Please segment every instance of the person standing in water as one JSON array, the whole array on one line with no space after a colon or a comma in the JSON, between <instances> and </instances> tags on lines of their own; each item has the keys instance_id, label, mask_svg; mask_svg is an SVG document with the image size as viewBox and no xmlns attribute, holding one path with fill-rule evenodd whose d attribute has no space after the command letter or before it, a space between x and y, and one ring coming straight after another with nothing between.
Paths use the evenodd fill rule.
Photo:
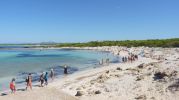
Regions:
<instances>
[{"instance_id":1,"label":"person standing in water","mask_svg":"<svg viewBox=\"0 0 179 100\"><path fill-rule=\"evenodd\" d=\"M54 71L55 70L51 69L50 76L53 82L54 78Z\"/></svg>"},{"instance_id":2,"label":"person standing in water","mask_svg":"<svg viewBox=\"0 0 179 100\"><path fill-rule=\"evenodd\" d=\"M29 74L26 81L27 83L26 91L27 90L29 86L32 91L32 76L30 72Z\"/></svg>"},{"instance_id":3,"label":"person standing in water","mask_svg":"<svg viewBox=\"0 0 179 100\"><path fill-rule=\"evenodd\" d=\"M43 87L44 81L44 74L43 72L40 76L39 82L41 82L41 87Z\"/></svg>"},{"instance_id":4,"label":"person standing in water","mask_svg":"<svg viewBox=\"0 0 179 100\"><path fill-rule=\"evenodd\" d=\"M28 77L28 75L25 80L26 84L26 90L27 90L29 82Z\"/></svg>"},{"instance_id":5,"label":"person standing in water","mask_svg":"<svg viewBox=\"0 0 179 100\"><path fill-rule=\"evenodd\" d=\"M64 64L64 74L68 74L67 68L68 69L66 64L65 66Z\"/></svg>"},{"instance_id":6,"label":"person standing in water","mask_svg":"<svg viewBox=\"0 0 179 100\"><path fill-rule=\"evenodd\" d=\"M46 87L48 84L48 72L46 72L44 78Z\"/></svg>"},{"instance_id":7,"label":"person standing in water","mask_svg":"<svg viewBox=\"0 0 179 100\"><path fill-rule=\"evenodd\" d=\"M15 78L14 77L10 83L10 85L11 93L15 94L16 90L15 82Z\"/></svg>"}]
</instances>

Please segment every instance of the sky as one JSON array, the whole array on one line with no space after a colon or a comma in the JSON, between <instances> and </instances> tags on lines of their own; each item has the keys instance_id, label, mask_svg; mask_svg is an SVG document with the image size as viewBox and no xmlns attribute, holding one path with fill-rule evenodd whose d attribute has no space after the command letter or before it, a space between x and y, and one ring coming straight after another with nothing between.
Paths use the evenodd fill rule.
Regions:
<instances>
[{"instance_id":1,"label":"sky","mask_svg":"<svg viewBox=\"0 0 179 100\"><path fill-rule=\"evenodd\" d=\"M0 0L0 43L27 43L50 42L80 42L110 40L135 40L152 39L175 38L179 38L179 0Z\"/></svg>"}]
</instances>

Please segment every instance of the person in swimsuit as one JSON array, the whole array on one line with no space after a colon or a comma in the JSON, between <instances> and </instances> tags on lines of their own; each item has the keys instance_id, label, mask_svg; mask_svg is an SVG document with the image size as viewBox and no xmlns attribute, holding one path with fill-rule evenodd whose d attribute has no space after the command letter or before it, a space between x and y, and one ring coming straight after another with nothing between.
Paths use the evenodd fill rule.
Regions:
<instances>
[{"instance_id":1,"label":"person in swimsuit","mask_svg":"<svg viewBox=\"0 0 179 100\"><path fill-rule=\"evenodd\" d=\"M27 79L27 89L29 86L32 91L32 77L30 72Z\"/></svg>"},{"instance_id":2,"label":"person in swimsuit","mask_svg":"<svg viewBox=\"0 0 179 100\"><path fill-rule=\"evenodd\" d=\"M15 79L14 77L10 83L11 94L12 93L14 93L15 95L16 89L15 83Z\"/></svg>"},{"instance_id":3,"label":"person in swimsuit","mask_svg":"<svg viewBox=\"0 0 179 100\"><path fill-rule=\"evenodd\" d=\"M51 69L50 76L53 81L54 79L54 71L55 70Z\"/></svg>"},{"instance_id":4,"label":"person in swimsuit","mask_svg":"<svg viewBox=\"0 0 179 100\"><path fill-rule=\"evenodd\" d=\"M48 84L48 72L46 72L44 78L46 87Z\"/></svg>"},{"instance_id":5,"label":"person in swimsuit","mask_svg":"<svg viewBox=\"0 0 179 100\"><path fill-rule=\"evenodd\" d=\"M40 76L39 82L41 82L41 87L43 87L44 81L44 74L43 72Z\"/></svg>"},{"instance_id":6,"label":"person in swimsuit","mask_svg":"<svg viewBox=\"0 0 179 100\"><path fill-rule=\"evenodd\" d=\"M68 74L68 69L67 65L64 65L64 74Z\"/></svg>"},{"instance_id":7,"label":"person in swimsuit","mask_svg":"<svg viewBox=\"0 0 179 100\"><path fill-rule=\"evenodd\" d=\"M29 82L28 78L27 76L25 80L26 84L26 90L27 90Z\"/></svg>"}]
</instances>

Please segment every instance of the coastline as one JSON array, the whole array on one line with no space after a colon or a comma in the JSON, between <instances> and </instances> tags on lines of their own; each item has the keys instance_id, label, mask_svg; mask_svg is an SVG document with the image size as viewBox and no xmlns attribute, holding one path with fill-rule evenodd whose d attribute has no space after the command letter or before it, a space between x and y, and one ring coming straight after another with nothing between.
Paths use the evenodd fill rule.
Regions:
<instances>
[{"instance_id":1,"label":"coastline","mask_svg":"<svg viewBox=\"0 0 179 100\"><path fill-rule=\"evenodd\" d=\"M164 100L175 100L176 97L177 99L177 92L173 95L170 91L164 92L166 91L161 91L167 96L163 96L156 90L159 88L151 90L150 91L151 87L156 88L155 85L161 85L165 88L164 86L167 86L171 84L171 83L166 84L153 80L153 76L156 72L156 70L165 71L166 70L159 67L156 68L156 66L165 64L167 58L167 62L176 63L174 66L178 65L178 54L175 53L178 52L178 47L174 53L175 49L171 49L171 51L165 50L158 50L154 48L156 52L161 51L168 51L168 54L164 53L163 53L159 55L154 55L154 51L152 56L148 53L147 52L151 50L153 49L151 49L142 47L140 48L133 48L132 52L139 53L143 49L145 53L144 57L140 57L139 60L132 63L122 63L110 64L109 66L105 66L97 68L87 70L72 74L57 80L49 84L49 86L42 88L36 87L31 91L21 92L17 92L17 94L13 95L12 94L5 96L0 96L0 100L23 100L25 99L23 98L19 98L22 96L35 98L38 100L74 100L78 99L83 100L92 100L90 99L97 100L101 99L106 100L112 100L125 99L132 100L140 98L138 99L146 100L154 98L154 100L160 100L161 98ZM118 51L123 51L127 50L126 47L119 48L105 47L97 47L93 48L89 47L87 48L74 48L77 49L83 49L96 50L107 51L111 52L116 55L120 55L125 56L127 52L121 52L121 53ZM50 92L48 91L52 91L49 93L55 94L68 95L66 96L70 98L69 99L63 98L58 97L58 95L53 95L47 94ZM37 95L36 93L42 93L48 97L42 99L42 96ZM75 96L78 91L82 91L81 92L82 95L77 97ZM176 56L176 61L172 62L174 56ZM141 66L142 64L143 68L141 69L137 67ZM50 96L55 97L53 98L49 98ZM120 70L116 69L120 67ZM174 77L178 79L178 76ZM139 79L138 81L136 80ZM140 93L143 92L145 93ZM167 98L165 97L168 96Z\"/></svg>"}]
</instances>

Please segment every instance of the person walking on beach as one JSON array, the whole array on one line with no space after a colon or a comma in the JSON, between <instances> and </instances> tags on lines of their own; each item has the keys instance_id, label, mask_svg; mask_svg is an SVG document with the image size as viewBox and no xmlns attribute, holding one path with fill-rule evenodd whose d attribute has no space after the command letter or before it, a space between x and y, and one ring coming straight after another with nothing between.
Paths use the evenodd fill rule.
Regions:
<instances>
[{"instance_id":1,"label":"person walking on beach","mask_svg":"<svg viewBox=\"0 0 179 100\"><path fill-rule=\"evenodd\" d=\"M55 70L51 69L50 76L53 82L54 78L54 71Z\"/></svg>"},{"instance_id":2,"label":"person walking on beach","mask_svg":"<svg viewBox=\"0 0 179 100\"><path fill-rule=\"evenodd\" d=\"M13 94L15 94L16 90L15 82L15 78L14 77L10 83L10 87L12 95Z\"/></svg>"},{"instance_id":3,"label":"person walking on beach","mask_svg":"<svg viewBox=\"0 0 179 100\"><path fill-rule=\"evenodd\" d=\"M46 87L48 84L48 72L46 72L44 78Z\"/></svg>"},{"instance_id":4,"label":"person walking on beach","mask_svg":"<svg viewBox=\"0 0 179 100\"><path fill-rule=\"evenodd\" d=\"M44 81L44 74L43 72L40 76L39 82L41 82L41 87L43 87Z\"/></svg>"},{"instance_id":5,"label":"person walking on beach","mask_svg":"<svg viewBox=\"0 0 179 100\"><path fill-rule=\"evenodd\" d=\"M32 76L30 72L29 74L26 81L27 83L26 91L27 90L29 86L32 91Z\"/></svg>"}]
</instances>

